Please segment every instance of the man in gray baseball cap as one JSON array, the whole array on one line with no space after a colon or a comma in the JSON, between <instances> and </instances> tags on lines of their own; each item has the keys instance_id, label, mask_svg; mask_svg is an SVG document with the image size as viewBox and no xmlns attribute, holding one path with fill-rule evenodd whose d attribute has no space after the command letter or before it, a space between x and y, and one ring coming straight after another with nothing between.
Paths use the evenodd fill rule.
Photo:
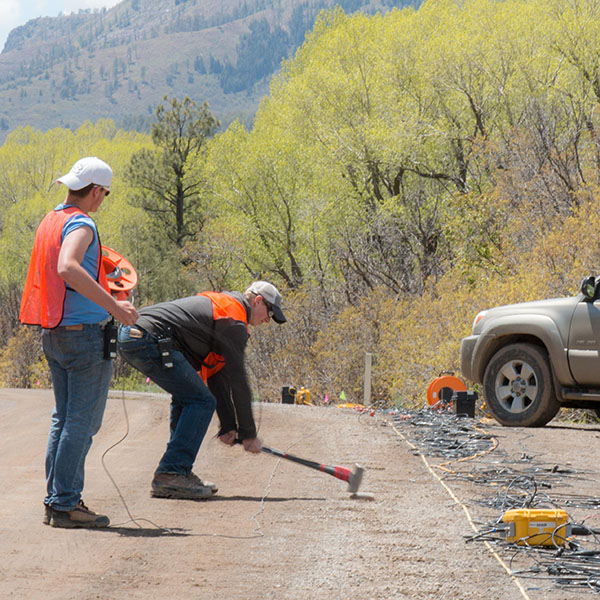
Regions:
<instances>
[{"instance_id":1,"label":"man in gray baseball cap","mask_svg":"<svg viewBox=\"0 0 600 600\"><path fill-rule=\"evenodd\" d=\"M282 310L281 307L282 298L278 290L271 283L264 281L257 281L248 287L245 293L246 294L250 293L256 296L261 296L266 305L268 310L273 314L268 315L279 324L285 323L286 319Z\"/></svg>"},{"instance_id":2,"label":"man in gray baseball cap","mask_svg":"<svg viewBox=\"0 0 600 600\"><path fill-rule=\"evenodd\" d=\"M279 324L287 322L281 307L281 294L270 282L256 281L243 292L202 292L195 295L140 308L138 321L132 326L122 325L119 331L119 351L126 361L171 395L171 411L170 434L166 449L155 471L151 486L151 495L158 498L209 499L217 492L216 484L201 479L191 471L216 407L220 423L219 440L230 447L240 440L245 450L254 453L260 452L262 447L252 412L252 394L244 360L250 327L266 325L272 320Z\"/></svg>"}]
</instances>

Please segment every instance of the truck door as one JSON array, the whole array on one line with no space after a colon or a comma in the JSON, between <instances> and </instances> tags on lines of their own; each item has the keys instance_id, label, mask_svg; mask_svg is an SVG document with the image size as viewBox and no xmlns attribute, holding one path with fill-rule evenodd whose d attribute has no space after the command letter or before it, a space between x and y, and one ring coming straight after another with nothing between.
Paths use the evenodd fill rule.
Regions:
<instances>
[{"instance_id":1,"label":"truck door","mask_svg":"<svg viewBox=\"0 0 600 600\"><path fill-rule=\"evenodd\" d=\"M568 343L568 357L570 369L573 377L579 385L588 385L600 388L600 300L593 303L580 301L577 305L572 317Z\"/></svg>"}]
</instances>

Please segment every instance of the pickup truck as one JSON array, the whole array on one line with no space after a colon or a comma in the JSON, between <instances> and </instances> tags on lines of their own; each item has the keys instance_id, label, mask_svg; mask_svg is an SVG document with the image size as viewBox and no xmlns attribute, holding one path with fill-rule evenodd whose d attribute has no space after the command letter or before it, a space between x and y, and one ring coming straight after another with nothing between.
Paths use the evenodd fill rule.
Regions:
<instances>
[{"instance_id":1,"label":"pickup truck","mask_svg":"<svg viewBox=\"0 0 600 600\"><path fill-rule=\"evenodd\" d=\"M536 427L545 425L564 407L594 409L600 416L600 281L592 277L583 279L580 293L574 297L550 299L496 307L480 312L475 318L471 335L461 340L460 355L461 374L467 380L482 384L484 397L488 409L499 423L506 426Z\"/></svg>"}]
</instances>

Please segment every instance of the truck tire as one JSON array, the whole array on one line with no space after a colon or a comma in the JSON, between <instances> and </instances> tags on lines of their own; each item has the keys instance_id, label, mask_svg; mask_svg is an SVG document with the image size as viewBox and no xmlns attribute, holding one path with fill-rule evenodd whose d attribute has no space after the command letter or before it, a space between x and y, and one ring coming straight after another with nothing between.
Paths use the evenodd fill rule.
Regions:
<instances>
[{"instance_id":1,"label":"truck tire","mask_svg":"<svg viewBox=\"0 0 600 600\"><path fill-rule=\"evenodd\" d=\"M526 343L517 343L508 345L498 350L492 357L485 370L483 381L485 398L490 411L496 420L503 425L519 427L537 427L545 425L557 414L560 406L555 394L549 359L545 350L535 345Z\"/></svg>"}]
</instances>

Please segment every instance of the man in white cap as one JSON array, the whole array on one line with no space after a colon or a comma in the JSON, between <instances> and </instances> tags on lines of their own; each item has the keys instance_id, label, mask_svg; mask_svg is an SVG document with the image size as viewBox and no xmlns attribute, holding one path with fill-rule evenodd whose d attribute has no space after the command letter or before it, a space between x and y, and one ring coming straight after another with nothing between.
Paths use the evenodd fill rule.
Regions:
<instances>
[{"instance_id":1,"label":"man in white cap","mask_svg":"<svg viewBox=\"0 0 600 600\"><path fill-rule=\"evenodd\" d=\"M68 188L66 200L46 215L37 229L21 304L20 319L24 324L41 326L43 348L51 371L55 400L46 456L47 494L44 501L44 523L55 527L76 528L106 527L110 519L88 509L82 501L85 460L94 436L101 426L112 372L112 360L104 355L105 326L112 316L124 324L134 324L138 313L130 302L118 300L111 295L102 266L101 245L96 226L89 213L97 211L110 190L113 170L97 157L87 157L77 161L67 174L57 180Z\"/></svg>"},{"instance_id":2,"label":"man in white cap","mask_svg":"<svg viewBox=\"0 0 600 600\"><path fill-rule=\"evenodd\" d=\"M154 474L150 495L157 497L189 499L207 499L217 492L217 486L196 476L192 468L216 407L220 422L219 440L231 446L239 439L247 452L259 453L263 445L258 438L251 406L252 395L244 364L244 354L249 335L248 326L257 326L273 320L280 324L286 321L281 306L281 295L273 285L264 281L256 281L242 294L238 292L204 292L194 296L158 304L140 309L138 322L132 326L122 325L119 330L119 350L125 360L171 394L170 437L165 451Z\"/></svg>"}]
</instances>

